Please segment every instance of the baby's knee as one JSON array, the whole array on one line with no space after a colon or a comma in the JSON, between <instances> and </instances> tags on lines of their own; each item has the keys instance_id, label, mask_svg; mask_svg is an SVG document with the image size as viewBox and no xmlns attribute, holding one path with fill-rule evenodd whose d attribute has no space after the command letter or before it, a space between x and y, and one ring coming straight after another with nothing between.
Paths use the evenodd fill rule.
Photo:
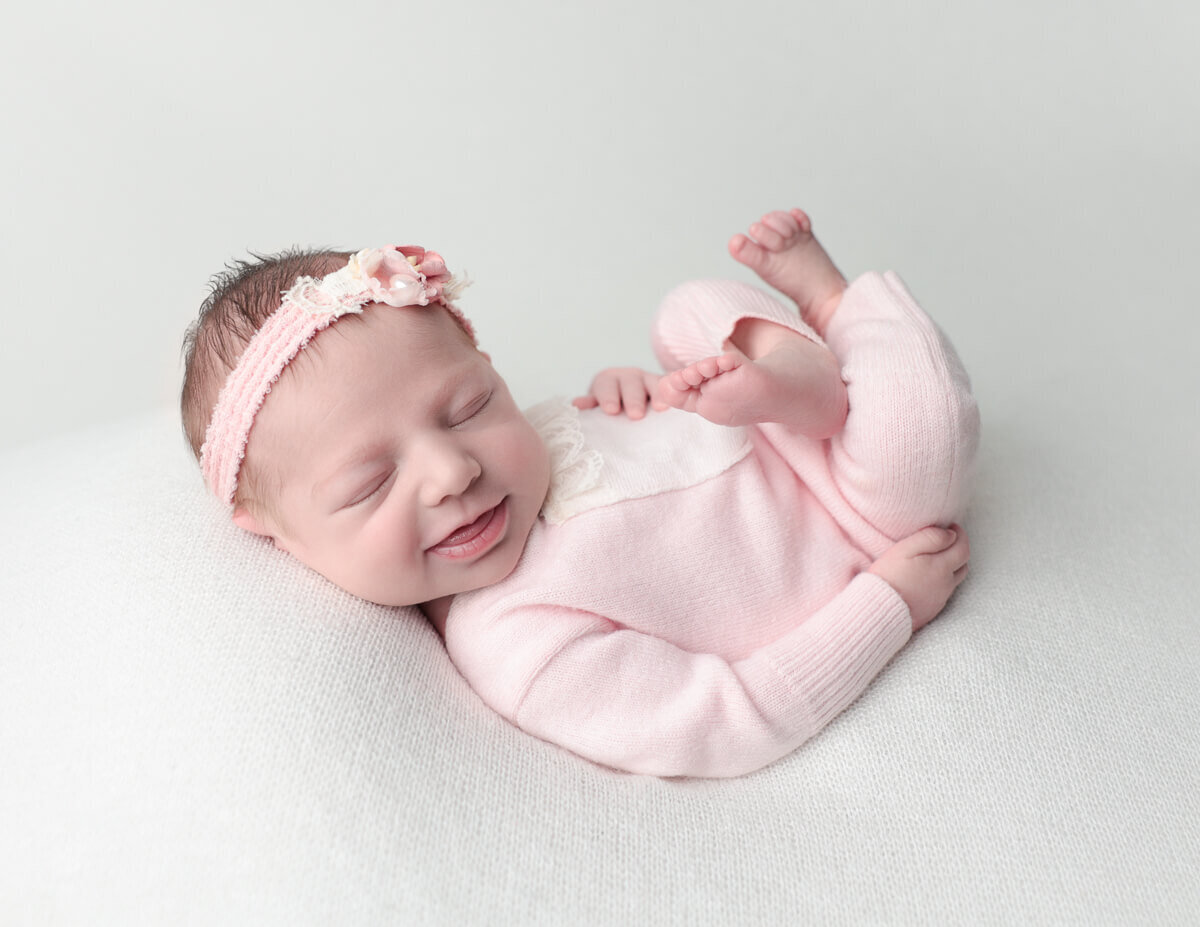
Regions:
<instances>
[{"instance_id":1,"label":"baby's knee","mask_svg":"<svg viewBox=\"0 0 1200 927\"><path fill-rule=\"evenodd\" d=\"M781 320L795 317L795 313L769 294L756 287L736 281L719 279L703 279L685 282L674 287L662 298L652 326L652 343L660 360L668 370L680 366L721 350L721 343L731 332L737 320L744 317L756 317Z\"/></svg>"},{"instance_id":2,"label":"baby's knee","mask_svg":"<svg viewBox=\"0 0 1200 927\"><path fill-rule=\"evenodd\" d=\"M980 432L978 406L968 390L940 397L937 403L912 402L904 407L893 405L890 416L856 415L852 391L851 411L843 431L832 439L830 462L842 494L883 534L896 541L930 525L946 525L963 520L973 487Z\"/></svg>"},{"instance_id":3,"label":"baby's knee","mask_svg":"<svg viewBox=\"0 0 1200 927\"><path fill-rule=\"evenodd\" d=\"M722 279L702 279L684 282L672 288L661 300L658 312L659 318L681 314L715 314L726 318L729 314L764 315L772 318L782 309L794 315L782 302L760 288L738 281Z\"/></svg>"},{"instance_id":4,"label":"baby's knee","mask_svg":"<svg viewBox=\"0 0 1200 927\"><path fill-rule=\"evenodd\" d=\"M917 430L918 437L907 449L906 459L897 467L896 504L893 514L895 521L888 526L890 535L896 538L904 537L928 525L946 525L962 522L973 490L980 433L980 423L977 404L968 392L948 407L944 418L927 422Z\"/></svg>"}]
</instances>

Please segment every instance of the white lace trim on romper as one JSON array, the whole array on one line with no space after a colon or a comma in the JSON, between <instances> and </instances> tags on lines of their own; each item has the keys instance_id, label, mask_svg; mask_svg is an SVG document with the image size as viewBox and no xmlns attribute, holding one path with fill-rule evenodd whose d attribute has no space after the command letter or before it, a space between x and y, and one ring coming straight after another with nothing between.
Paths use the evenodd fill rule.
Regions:
<instances>
[{"instance_id":1,"label":"white lace trim on romper","mask_svg":"<svg viewBox=\"0 0 1200 927\"><path fill-rule=\"evenodd\" d=\"M551 467L550 488L541 513L549 524L558 524L594 508L689 487L719 475L750 453L752 446L747 429L714 425L696 414L674 410L647 413L646 419L635 421L594 410L583 414L563 398L554 398L524 411L526 416L539 432L549 452Z\"/></svg>"}]
</instances>

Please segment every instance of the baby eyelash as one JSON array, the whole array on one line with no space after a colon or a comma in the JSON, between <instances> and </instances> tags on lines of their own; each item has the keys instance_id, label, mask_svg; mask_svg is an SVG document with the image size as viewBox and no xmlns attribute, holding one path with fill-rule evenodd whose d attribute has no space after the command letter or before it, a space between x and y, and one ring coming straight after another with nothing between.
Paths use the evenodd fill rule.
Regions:
<instances>
[{"instance_id":1,"label":"baby eyelash","mask_svg":"<svg viewBox=\"0 0 1200 927\"><path fill-rule=\"evenodd\" d=\"M452 427L462 424L478 415L489 405L494 393L493 391L489 391L480 401L473 402L468 408L467 414L455 421Z\"/></svg>"},{"instance_id":2,"label":"baby eyelash","mask_svg":"<svg viewBox=\"0 0 1200 927\"><path fill-rule=\"evenodd\" d=\"M385 488L392 478L393 471L389 471L377 485L368 493L360 497L353 500L347 504L347 508L358 506L368 501L377 495Z\"/></svg>"}]
</instances>

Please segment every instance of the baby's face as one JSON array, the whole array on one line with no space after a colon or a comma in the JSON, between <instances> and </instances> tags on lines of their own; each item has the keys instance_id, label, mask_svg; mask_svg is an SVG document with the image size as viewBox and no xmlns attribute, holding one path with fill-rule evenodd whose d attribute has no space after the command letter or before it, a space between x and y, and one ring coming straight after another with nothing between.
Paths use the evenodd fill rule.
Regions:
<instances>
[{"instance_id":1,"label":"baby's face","mask_svg":"<svg viewBox=\"0 0 1200 927\"><path fill-rule=\"evenodd\" d=\"M549 478L548 454L538 434L520 412L488 358L470 345L447 313L437 308L370 306L358 320L333 326L293 363L264 403L250 436L248 463L280 484L273 504L279 515L262 525L280 547L349 592L385 606L418 604L495 583L514 569L546 495Z\"/></svg>"}]
</instances>

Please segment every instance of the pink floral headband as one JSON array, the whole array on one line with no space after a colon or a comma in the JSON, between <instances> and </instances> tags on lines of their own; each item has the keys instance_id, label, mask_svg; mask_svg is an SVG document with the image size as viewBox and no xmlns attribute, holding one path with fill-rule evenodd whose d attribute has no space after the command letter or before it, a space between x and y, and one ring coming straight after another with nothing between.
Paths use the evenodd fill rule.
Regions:
<instances>
[{"instance_id":1,"label":"pink floral headband","mask_svg":"<svg viewBox=\"0 0 1200 927\"><path fill-rule=\"evenodd\" d=\"M452 302L466 283L450 275L441 256L418 246L391 246L362 250L351 257L346 266L321 278L301 277L282 296L281 305L254 334L221 389L201 448L200 463L205 482L219 499L232 505L252 423L276 380L313 337L346 313L360 314L366 304L379 303L394 307L421 306L438 303L451 313L474 342L474 329Z\"/></svg>"}]
</instances>

